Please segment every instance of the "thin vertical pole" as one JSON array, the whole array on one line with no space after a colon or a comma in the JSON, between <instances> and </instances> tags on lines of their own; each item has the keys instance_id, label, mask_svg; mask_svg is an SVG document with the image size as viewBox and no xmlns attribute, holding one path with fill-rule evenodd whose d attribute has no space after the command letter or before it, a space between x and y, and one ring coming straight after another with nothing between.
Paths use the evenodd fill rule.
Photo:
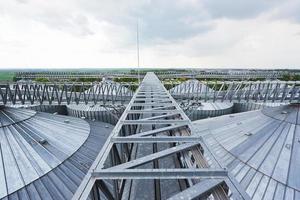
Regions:
<instances>
[{"instance_id":1,"label":"thin vertical pole","mask_svg":"<svg viewBox=\"0 0 300 200\"><path fill-rule=\"evenodd\" d=\"M139 52L139 21L137 18L137 27L136 25L137 31L136 29L137 33L136 35L137 37L136 39L137 43L137 60L138 74L138 82L140 85L140 67Z\"/></svg>"}]
</instances>

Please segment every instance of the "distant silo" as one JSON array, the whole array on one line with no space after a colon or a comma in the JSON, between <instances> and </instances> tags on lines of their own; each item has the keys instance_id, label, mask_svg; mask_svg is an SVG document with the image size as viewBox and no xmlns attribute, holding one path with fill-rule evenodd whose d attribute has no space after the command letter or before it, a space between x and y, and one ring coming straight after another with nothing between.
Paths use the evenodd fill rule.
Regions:
<instances>
[{"instance_id":1,"label":"distant silo","mask_svg":"<svg viewBox=\"0 0 300 200\"><path fill-rule=\"evenodd\" d=\"M101 105L77 105L73 104L67 106L67 113L68 115L81 118L85 118L91 120L95 120L104 122L112 124L116 124L120 115L121 115L124 109L124 106L120 105L105 105L107 106Z\"/></svg>"},{"instance_id":2,"label":"distant silo","mask_svg":"<svg viewBox=\"0 0 300 200\"><path fill-rule=\"evenodd\" d=\"M193 79L184 82L180 84L169 90L172 95L182 107L183 109L192 121L205 118L219 116L232 113L233 107L233 103L227 102L226 103L222 102L203 102L203 95L206 93L213 93L214 90L197 80ZM198 97L202 99L198 101ZM193 100L195 101L188 101Z\"/></svg>"}]
</instances>

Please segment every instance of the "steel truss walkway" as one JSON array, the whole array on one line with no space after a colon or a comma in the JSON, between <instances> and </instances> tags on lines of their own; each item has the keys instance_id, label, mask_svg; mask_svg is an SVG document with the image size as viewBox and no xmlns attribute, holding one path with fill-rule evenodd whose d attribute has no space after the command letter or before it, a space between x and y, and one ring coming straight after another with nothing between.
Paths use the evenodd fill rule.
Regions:
<instances>
[{"instance_id":1,"label":"steel truss walkway","mask_svg":"<svg viewBox=\"0 0 300 200\"><path fill-rule=\"evenodd\" d=\"M101 82L99 83L44 83L46 84L38 83L20 83L0 84L0 105L9 105L13 104L30 105L58 105L81 104L105 104L109 101L109 104L119 103L128 103L132 97L134 92L132 92L131 87L137 87L129 84L122 84L115 82Z\"/></svg>"},{"instance_id":2,"label":"steel truss walkway","mask_svg":"<svg viewBox=\"0 0 300 200\"><path fill-rule=\"evenodd\" d=\"M148 73L137 90L111 134L72 199L113 199L188 199L207 198L212 196L216 199L250 199L245 192L226 169L221 166L210 151L202 139L193 128L190 121L173 98L164 87L154 73Z\"/></svg>"},{"instance_id":3,"label":"steel truss walkway","mask_svg":"<svg viewBox=\"0 0 300 200\"><path fill-rule=\"evenodd\" d=\"M204 82L196 81L190 81L190 82L182 84L171 90L171 95L176 99L186 99L198 101L209 102L222 102L226 101L235 102L277 102L296 103L300 102L300 81L290 81L286 82L282 81L233 81L213 82L209 81Z\"/></svg>"},{"instance_id":4,"label":"steel truss walkway","mask_svg":"<svg viewBox=\"0 0 300 200\"><path fill-rule=\"evenodd\" d=\"M88 84L78 83L49 83L45 84L35 83L16 83L0 85L0 105L21 104L29 105L50 104L57 105L80 104L104 104L108 101L113 104L116 102L120 103L125 103L129 102L133 95L133 93L130 88L134 89L138 86L135 84L123 84L111 82L110 83L103 82L99 83L92 83ZM171 95L176 99L185 99L197 101L212 102L222 102L226 101L235 102L277 102L300 103L300 81L287 82L277 81L250 82L252 81L231 82L190 82L179 87L175 90L172 90ZM203 84L210 87L202 87Z\"/></svg>"}]
</instances>

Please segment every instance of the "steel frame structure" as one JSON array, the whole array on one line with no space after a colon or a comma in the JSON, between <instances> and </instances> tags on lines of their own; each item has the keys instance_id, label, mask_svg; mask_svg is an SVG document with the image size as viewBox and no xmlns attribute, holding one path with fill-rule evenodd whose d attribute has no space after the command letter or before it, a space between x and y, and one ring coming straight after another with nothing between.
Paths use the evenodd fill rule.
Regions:
<instances>
[{"instance_id":1,"label":"steel frame structure","mask_svg":"<svg viewBox=\"0 0 300 200\"><path fill-rule=\"evenodd\" d=\"M163 179L173 180L180 185L180 189L176 192L167 197L170 199L188 199L213 196L216 199L250 199L246 193L228 171L216 160L214 156L200 136L198 136L187 116L169 93L164 87L154 73L147 73L147 74L123 113L99 154L74 195L72 199L85 199L89 198L94 199L133 199L132 194L137 188L142 186L135 181L147 180L153 183L152 188L143 189L145 193L152 191L154 199L162 199L161 193L163 192L161 188ZM166 166L160 162L165 158L171 158L174 160L173 167ZM146 144L151 144L151 151L145 152ZM166 144L162 149L157 147L160 144ZM210 163L206 160L210 158Z\"/></svg>"},{"instance_id":2,"label":"steel frame structure","mask_svg":"<svg viewBox=\"0 0 300 200\"><path fill-rule=\"evenodd\" d=\"M160 78L179 78L183 77L190 78L212 78L233 79L239 79L262 78L270 78L274 79L283 77L283 75L287 73L283 71L264 70L252 71L236 71L232 72L220 71L188 71L184 72L172 71L164 71L157 74ZM54 72L48 71L50 72L20 72L16 73L16 78L21 79L33 79L43 77L43 78L58 79L84 78L92 78L113 77L123 77L138 78L138 72L132 73L131 71L130 73L126 72L122 73L118 72L58 72L52 71ZM142 78L145 74L145 72L141 72ZM300 72L295 72L298 73Z\"/></svg>"},{"instance_id":3,"label":"steel frame structure","mask_svg":"<svg viewBox=\"0 0 300 200\"><path fill-rule=\"evenodd\" d=\"M99 83L92 83L88 84L78 83L49 83L45 84L33 83L18 83L1 85L0 94L0 105L19 104L35 105L40 104L58 105L79 104L104 104L109 103L114 104L115 102L123 104L129 102L132 97L134 92L127 89L134 86L130 84L108 83L103 82ZM208 102L222 102L226 101L235 102L279 102L300 103L300 81L287 82L275 81L253 82L249 81L233 82L225 82L216 82L190 83L179 87L175 90L172 90L171 94L175 99L182 100L186 99L188 100ZM203 90L201 86L203 83L211 87L214 90Z\"/></svg>"},{"instance_id":4,"label":"steel frame structure","mask_svg":"<svg viewBox=\"0 0 300 200\"><path fill-rule=\"evenodd\" d=\"M175 99L182 100L186 99L191 100L207 102L222 102L226 101L235 102L279 102L300 103L300 81L233 81L226 81L216 82L206 81L204 82L188 82L188 84L184 84L177 86L175 90L171 90L171 94ZM209 90L208 87L202 87L203 84L210 87L213 90Z\"/></svg>"},{"instance_id":5,"label":"steel frame structure","mask_svg":"<svg viewBox=\"0 0 300 200\"><path fill-rule=\"evenodd\" d=\"M99 83L50 83L46 84L36 83L21 83L7 84L1 85L0 94L0 104L6 105L7 104L27 104L31 105L38 104L60 105L79 104L79 103L86 104L98 104L96 103L106 104L107 103L114 104L115 102L123 104L129 102L134 92L130 90L131 85L120 84L113 82L101 82Z\"/></svg>"}]
</instances>

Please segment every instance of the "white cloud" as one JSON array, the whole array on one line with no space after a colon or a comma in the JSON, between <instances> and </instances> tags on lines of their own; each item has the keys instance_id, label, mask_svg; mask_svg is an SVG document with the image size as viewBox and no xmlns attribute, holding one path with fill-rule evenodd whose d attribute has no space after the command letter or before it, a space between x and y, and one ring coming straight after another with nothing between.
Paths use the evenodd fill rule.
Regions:
<instances>
[{"instance_id":1,"label":"white cloud","mask_svg":"<svg viewBox=\"0 0 300 200\"><path fill-rule=\"evenodd\" d=\"M282 3L278 1L255 1L246 4L241 0L234 4L232 0L226 0L226 5L215 0L207 1L183 0L174 1L142 0L121 1L113 0L92 0L88 1L80 0L52 0L51 2L43 0L1 0L0 5L0 67L129 67L136 66L136 34L135 29L137 16L140 20L141 65L148 67L180 67L184 66L207 67L300 67L300 62L298 54L300 50L300 14L295 11L296 0L289 0Z\"/></svg>"}]
</instances>

